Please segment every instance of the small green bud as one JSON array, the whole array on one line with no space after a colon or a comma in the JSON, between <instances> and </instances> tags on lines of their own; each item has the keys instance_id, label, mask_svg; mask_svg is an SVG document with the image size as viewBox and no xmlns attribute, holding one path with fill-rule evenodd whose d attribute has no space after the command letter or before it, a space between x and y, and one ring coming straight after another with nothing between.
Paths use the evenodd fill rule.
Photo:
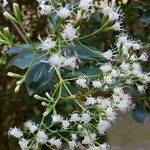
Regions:
<instances>
[{"instance_id":1,"label":"small green bud","mask_svg":"<svg viewBox=\"0 0 150 150\"><path fill-rule=\"evenodd\" d=\"M19 23L18 22L15 17L14 18L11 14L6 11L2 14L5 16L5 17L13 22Z\"/></svg>"},{"instance_id":2,"label":"small green bud","mask_svg":"<svg viewBox=\"0 0 150 150\"><path fill-rule=\"evenodd\" d=\"M10 72L8 72L7 75L8 76L12 77L21 78L22 76L21 75Z\"/></svg>"},{"instance_id":3,"label":"small green bud","mask_svg":"<svg viewBox=\"0 0 150 150\"><path fill-rule=\"evenodd\" d=\"M17 3L13 3L13 8L14 14L18 22L21 22L21 12L18 4Z\"/></svg>"}]
</instances>

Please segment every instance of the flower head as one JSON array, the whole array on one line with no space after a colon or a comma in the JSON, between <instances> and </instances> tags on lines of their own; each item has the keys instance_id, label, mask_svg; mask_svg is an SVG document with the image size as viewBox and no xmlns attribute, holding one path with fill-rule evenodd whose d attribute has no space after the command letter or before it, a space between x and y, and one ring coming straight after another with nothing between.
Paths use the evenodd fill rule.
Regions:
<instances>
[{"instance_id":1,"label":"flower head","mask_svg":"<svg viewBox=\"0 0 150 150\"><path fill-rule=\"evenodd\" d=\"M19 138L23 136L23 132L19 129L15 127L14 128L10 128L8 132L9 137L10 136L14 136L15 138Z\"/></svg>"},{"instance_id":2,"label":"flower head","mask_svg":"<svg viewBox=\"0 0 150 150\"><path fill-rule=\"evenodd\" d=\"M22 150L27 150L29 142L29 141L23 138L19 140L19 145L21 149Z\"/></svg>"},{"instance_id":3,"label":"flower head","mask_svg":"<svg viewBox=\"0 0 150 150\"><path fill-rule=\"evenodd\" d=\"M65 19L71 14L71 12L67 7L69 6L64 6L66 7L60 7L58 11L57 10L57 15L62 18Z\"/></svg>"},{"instance_id":4,"label":"flower head","mask_svg":"<svg viewBox=\"0 0 150 150\"><path fill-rule=\"evenodd\" d=\"M36 139L38 143L43 144L47 143L48 137L44 131L40 130L39 130L37 134Z\"/></svg>"},{"instance_id":5,"label":"flower head","mask_svg":"<svg viewBox=\"0 0 150 150\"><path fill-rule=\"evenodd\" d=\"M69 24L65 25L63 33L61 34L64 39L66 40L70 40L71 41L79 36L77 33L77 29L75 29L71 23L67 23Z\"/></svg>"}]
</instances>

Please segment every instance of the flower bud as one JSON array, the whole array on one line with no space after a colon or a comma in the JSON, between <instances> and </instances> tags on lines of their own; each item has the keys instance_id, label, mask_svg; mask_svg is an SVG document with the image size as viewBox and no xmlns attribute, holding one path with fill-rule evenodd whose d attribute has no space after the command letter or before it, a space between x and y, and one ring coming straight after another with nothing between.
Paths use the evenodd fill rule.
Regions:
<instances>
[{"instance_id":1,"label":"flower bud","mask_svg":"<svg viewBox=\"0 0 150 150\"><path fill-rule=\"evenodd\" d=\"M13 22L14 22L18 23L16 19L9 13L6 11L2 14L5 16L5 17Z\"/></svg>"},{"instance_id":2,"label":"flower bud","mask_svg":"<svg viewBox=\"0 0 150 150\"><path fill-rule=\"evenodd\" d=\"M22 76L21 75L10 72L8 72L7 75L8 76L12 77L21 78Z\"/></svg>"},{"instance_id":3,"label":"flower bud","mask_svg":"<svg viewBox=\"0 0 150 150\"><path fill-rule=\"evenodd\" d=\"M14 93L18 93L20 89L21 85L17 85L14 91L16 92Z\"/></svg>"},{"instance_id":4,"label":"flower bud","mask_svg":"<svg viewBox=\"0 0 150 150\"><path fill-rule=\"evenodd\" d=\"M18 22L21 22L21 14L19 6L17 3L13 3L13 8L14 14Z\"/></svg>"}]
</instances>

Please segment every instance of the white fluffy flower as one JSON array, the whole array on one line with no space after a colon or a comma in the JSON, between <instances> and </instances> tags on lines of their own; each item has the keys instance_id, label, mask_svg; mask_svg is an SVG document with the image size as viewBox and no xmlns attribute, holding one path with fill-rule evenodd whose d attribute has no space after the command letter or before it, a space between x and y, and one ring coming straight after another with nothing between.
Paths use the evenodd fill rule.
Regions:
<instances>
[{"instance_id":1,"label":"white fluffy flower","mask_svg":"<svg viewBox=\"0 0 150 150\"><path fill-rule=\"evenodd\" d=\"M48 137L44 131L40 130L40 132L39 130L36 136L36 139L38 143L43 144L47 143Z\"/></svg>"},{"instance_id":2,"label":"white fluffy flower","mask_svg":"<svg viewBox=\"0 0 150 150\"><path fill-rule=\"evenodd\" d=\"M123 30L121 25L122 23L121 19L120 21L115 22L115 24L110 28L116 31L120 31Z\"/></svg>"},{"instance_id":3,"label":"white fluffy flower","mask_svg":"<svg viewBox=\"0 0 150 150\"><path fill-rule=\"evenodd\" d=\"M90 105L94 105L96 103L96 99L93 97L87 97L86 100L85 104L86 106Z\"/></svg>"},{"instance_id":4,"label":"white fluffy flower","mask_svg":"<svg viewBox=\"0 0 150 150\"><path fill-rule=\"evenodd\" d=\"M109 63L107 63L103 65L99 68L105 73L108 72L112 70L112 65Z\"/></svg>"},{"instance_id":5,"label":"white fluffy flower","mask_svg":"<svg viewBox=\"0 0 150 150\"><path fill-rule=\"evenodd\" d=\"M81 118L81 122L82 121L85 123L87 123L91 121L91 116L87 113L83 113Z\"/></svg>"},{"instance_id":6,"label":"white fluffy flower","mask_svg":"<svg viewBox=\"0 0 150 150\"><path fill-rule=\"evenodd\" d=\"M38 128L37 124L36 126L34 122L29 120L30 121L25 122L24 127L25 125L25 128L29 129L31 133L34 133Z\"/></svg>"},{"instance_id":7,"label":"white fluffy flower","mask_svg":"<svg viewBox=\"0 0 150 150\"><path fill-rule=\"evenodd\" d=\"M56 46L56 42L51 40L53 39L49 37L48 37L43 41L40 39L42 43L39 47L40 49L44 50L48 50L54 48Z\"/></svg>"},{"instance_id":8,"label":"white fluffy flower","mask_svg":"<svg viewBox=\"0 0 150 150\"><path fill-rule=\"evenodd\" d=\"M58 147L56 148L61 148L62 144L61 140L59 139L57 139L55 137L51 138L48 142L52 145Z\"/></svg>"},{"instance_id":9,"label":"white fluffy flower","mask_svg":"<svg viewBox=\"0 0 150 150\"><path fill-rule=\"evenodd\" d=\"M139 60L144 61L148 61L148 57L147 53L143 52L145 53L141 54L141 57L140 55Z\"/></svg>"},{"instance_id":10,"label":"white fluffy flower","mask_svg":"<svg viewBox=\"0 0 150 150\"><path fill-rule=\"evenodd\" d=\"M84 88L86 88L88 86L86 85L87 79L83 77L80 77L77 81L76 79L76 84Z\"/></svg>"},{"instance_id":11,"label":"white fluffy flower","mask_svg":"<svg viewBox=\"0 0 150 150\"><path fill-rule=\"evenodd\" d=\"M84 136L84 140L82 140L82 144L87 144L88 145L92 143L92 142L96 140L96 134L94 133L90 133L92 134L86 135Z\"/></svg>"},{"instance_id":12,"label":"white fluffy flower","mask_svg":"<svg viewBox=\"0 0 150 150\"><path fill-rule=\"evenodd\" d=\"M105 57L107 59L111 59L113 55L112 51L110 50L107 51L103 53L103 57Z\"/></svg>"},{"instance_id":13,"label":"white fluffy flower","mask_svg":"<svg viewBox=\"0 0 150 150\"><path fill-rule=\"evenodd\" d=\"M106 15L104 16L109 16L109 20L111 21L116 20L118 20L122 15L120 8L121 7L117 7L113 4L111 4L107 1L109 0L105 0L101 2L101 10L102 14Z\"/></svg>"},{"instance_id":14,"label":"white fluffy flower","mask_svg":"<svg viewBox=\"0 0 150 150\"><path fill-rule=\"evenodd\" d=\"M107 146L108 147L106 143L102 143L104 144L100 144L100 150L107 150Z\"/></svg>"},{"instance_id":15,"label":"white fluffy flower","mask_svg":"<svg viewBox=\"0 0 150 150\"><path fill-rule=\"evenodd\" d=\"M131 101L127 99L125 99L121 101L116 105L118 109L119 110L123 112L125 112L129 110L131 105Z\"/></svg>"},{"instance_id":16,"label":"white fluffy flower","mask_svg":"<svg viewBox=\"0 0 150 150\"><path fill-rule=\"evenodd\" d=\"M92 84L94 88L101 88L102 86L102 85L101 81L97 80L93 81L92 80Z\"/></svg>"},{"instance_id":17,"label":"white fluffy flower","mask_svg":"<svg viewBox=\"0 0 150 150\"><path fill-rule=\"evenodd\" d=\"M142 85L137 85L137 88L140 93L144 93L145 91L145 87Z\"/></svg>"},{"instance_id":18,"label":"white fluffy flower","mask_svg":"<svg viewBox=\"0 0 150 150\"><path fill-rule=\"evenodd\" d=\"M111 107L111 103L110 100L102 97L98 97L96 100L100 108L104 109L104 110L108 108L109 107Z\"/></svg>"},{"instance_id":19,"label":"white fluffy flower","mask_svg":"<svg viewBox=\"0 0 150 150\"><path fill-rule=\"evenodd\" d=\"M133 40L129 39L127 35L123 33L121 33L118 37L116 45L117 45L117 46L119 50L120 46L122 46L123 54L127 55L130 48L134 48L132 49L137 50L141 49L142 46L140 42L138 41Z\"/></svg>"},{"instance_id":20,"label":"white fluffy flower","mask_svg":"<svg viewBox=\"0 0 150 150\"><path fill-rule=\"evenodd\" d=\"M113 122L116 118L116 112L111 108L113 107L110 107L106 109L105 112L106 116L108 120Z\"/></svg>"},{"instance_id":21,"label":"white fluffy flower","mask_svg":"<svg viewBox=\"0 0 150 150\"><path fill-rule=\"evenodd\" d=\"M59 139L57 139L54 137L50 139L49 142L50 144L57 147L57 148L61 148L62 144L61 140Z\"/></svg>"},{"instance_id":22,"label":"white fluffy flower","mask_svg":"<svg viewBox=\"0 0 150 150\"><path fill-rule=\"evenodd\" d=\"M23 136L23 132L19 129L15 127L14 128L10 128L8 132L9 137L10 136L14 136L15 138L19 138Z\"/></svg>"},{"instance_id":23,"label":"white fluffy flower","mask_svg":"<svg viewBox=\"0 0 150 150\"><path fill-rule=\"evenodd\" d=\"M100 134L104 134L106 131L110 126L110 122L109 122L105 120L100 120L98 126L97 127L98 131Z\"/></svg>"},{"instance_id":24,"label":"white fluffy flower","mask_svg":"<svg viewBox=\"0 0 150 150\"><path fill-rule=\"evenodd\" d=\"M75 113L74 113L71 115L70 122L75 122L80 121L81 118L80 118L79 114Z\"/></svg>"},{"instance_id":25,"label":"white fluffy flower","mask_svg":"<svg viewBox=\"0 0 150 150\"><path fill-rule=\"evenodd\" d=\"M77 144L75 140L70 141L68 142L70 150L74 150L75 148L76 146L77 148Z\"/></svg>"},{"instance_id":26,"label":"white fluffy flower","mask_svg":"<svg viewBox=\"0 0 150 150\"><path fill-rule=\"evenodd\" d=\"M62 127L63 129L67 129L68 128L70 124L68 120L63 120L62 123Z\"/></svg>"},{"instance_id":27,"label":"white fluffy flower","mask_svg":"<svg viewBox=\"0 0 150 150\"><path fill-rule=\"evenodd\" d=\"M19 143L18 143L21 149L22 150L27 150L29 142L29 141L23 138L19 140Z\"/></svg>"},{"instance_id":28,"label":"white fluffy flower","mask_svg":"<svg viewBox=\"0 0 150 150\"><path fill-rule=\"evenodd\" d=\"M66 25L65 26L63 33L61 34L64 39L67 40L67 39L71 41L76 38L78 37L77 31L78 30L74 28L71 23L69 23Z\"/></svg>"},{"instance_id":29,"label":"white fluffy flower","mask_svg":"<svg viewBox=\"0 0 150 150\"><path fill-rule=\"evenodd\" d=\"M38 10L41 15L49 15L52 11L54 8L54 6L53 5L49 3L48 5L47 2L43 1L39 1L39 5Z\"/></svg>"},{"instance_id":30,"label":"white fluffy flower","mask_svg":"<svg viewBox=\"0 0 150 150\"><path fill-rule=\"evenodd\" d=\"M56 68L54 67L58 68L62 67L65 60L65 57L61 56L63 55L58 54L54 54L50 57L49 62L51 66L51 68Z\"/></svg>"},{"instance_id":31,"label":"white fluffy flower","mask_svg":"<svg viewBox=\"0 0 150 150\"><path fill-rule=\"evenodd\" d=\"M55 123L62 122L63 121L63 117L60 115L53 115L52 117L52 121Z\"/></svg>"},{"instance_id":32,"label":"white fluffy flower","mask_svg":"<svg viewBox=\"0 0 150 150\"><path fill-rule=\"evenodd\" d=\"M104 82L110 85L114 82L114 78L112 78L111 74L107 76L104 76Z\"/></svg>"},{"instance_id":33,"label":"white fluffy flower","mask_svg":"<svg viewBox=\"0 0 150 150\"><path fill-rule=\"evenodd\" d=\"M78 58L74 56L66 58L64 62L64 66L69 66L74 69L77 68L78 68L77 63Z\"/></svg>"},{"instance_id":34,"label":"white fluffy flower","mask_svg":"<svg viewBox=\"0 0 150 150\"><path fill-rule=\"evenodd\" d=\"M111 76L117 78L115 77L119 77L120 73L119 74L119 70L112 69L111 74Z\"/></svg>"},{"instance_id":35,"label":"white fluffy flower","mask_svg":"<svg viewBox=\"0 0 150 150\"><path fill-rule=\"evenodd\" d=\"M60 7L58 11L57 10L57 15L62 18L65 19L71 14L70 10L66 7L69 7L67 6L63 7Z\"/></svg>"},{"instance_id":36,"label":"white fluffy flower","mask_svg":"<svg viewBox=\"0 0 150 150\"><path fill-rule=\"evenodd\" d=\"M120 65L120 67L122 70L123 71L128 71L130 66L130 65L124 62Z\"/></svg>"},{"instance_id":37,"label":"white fluffy flower","mask_svg":"<svg viewBox=\"0 0 150 150\"><path fill-rule=\"evenodd\" d=\"M84 10L87 11L88 11L91 6L93 6L93 0L80 0L79 7Z\"/></svg>"}]
</instances>

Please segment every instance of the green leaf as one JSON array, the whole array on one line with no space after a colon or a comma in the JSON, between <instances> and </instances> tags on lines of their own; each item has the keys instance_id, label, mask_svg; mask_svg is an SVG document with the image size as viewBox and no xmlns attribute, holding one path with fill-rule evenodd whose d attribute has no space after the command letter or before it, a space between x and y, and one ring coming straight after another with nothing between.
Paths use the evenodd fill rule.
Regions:
<instances>
[{"instance_id":1,"label":"green leaf","mask_svg":"<svg viewBox=\"0 0 150 150\"><path fill-rule=\"evenodd\" d=\"M37 92L39 91L41 92L46 90L44 89L50 88L50 82L53 76L54 70L49 68L51 68L51 66L49 64L45 63L41 63L36 65L35 65L30 68L32 69L30 69L26 79L26 85L29 95L32 95Z\"/></svg>"},{"instance_id":2,"label":"green leaf","mask_svg":"<svg viewBox=\"0 0 150 150\"><path fill-rule=\"evenodd\" d=\"M23 52L25 53L22 53L14 57L13 58L9 63L7 66L7 68L12 67L10 66L15 66L21 69L25 69L29 67L30 65L30 63L32 59L33 53L27 52L29 53Z\"/></svg>"},{"instance_id":3,"label":"green leaf","mask_svg":"<svg viewBox=\"0 0 150 150\"><path fill-rule=\"evenodd\" d=\"M104 58L100 55L100 51L99 51L95 48L89 46L77 45L68 45L68 46L62 49L62 51L63 51L68 55L72 55L77 54L79 59L84 60L88 60L86 61L91 60L91 61L94 60L92 61L96 60L94 61L99 60L100 62L100 60L104 61Z\"/></svg>"},{"instance_id":4,"label":"green leaf","mask_svg":"<svg viewBox=\"0 0 150 150\"><path fill-rule=\"evenodd\" d=\"M33 46L30 44L22 44L9 48L6 52L6 53L11 54L19 54L23 52L29 52L33 50Z\"/></svg>"}]
</instances>

